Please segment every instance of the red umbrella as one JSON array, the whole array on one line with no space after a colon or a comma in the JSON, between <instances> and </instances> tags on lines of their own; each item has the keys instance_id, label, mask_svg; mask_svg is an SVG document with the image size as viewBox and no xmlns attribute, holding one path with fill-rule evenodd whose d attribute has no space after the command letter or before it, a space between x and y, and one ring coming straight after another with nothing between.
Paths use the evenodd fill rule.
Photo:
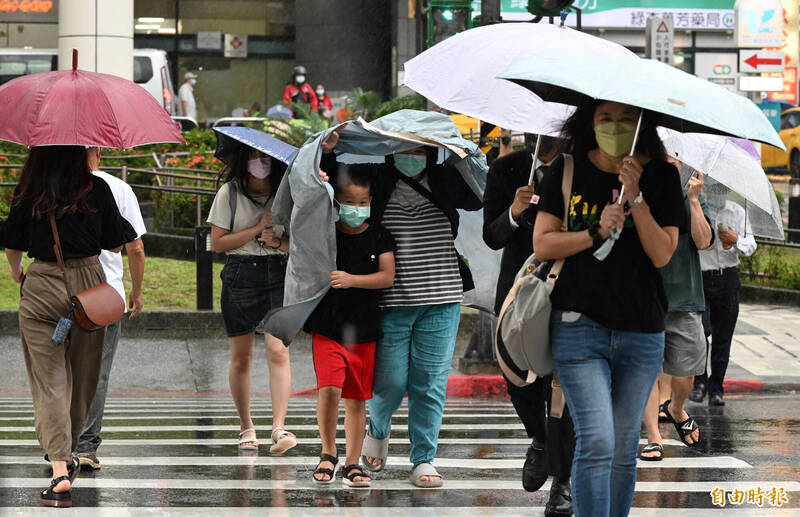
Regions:
<instances>
[{"instance_id":1,"label":"red umbrella","mask_svg":"<svg viewBox=\"0 0 800 517\"><path fill-rule=\"evenodd\" d=\"M169 142L184 143L180 130L163 107L143 88L130 81L113 75L77 70L77 50L73 50L73 70L32 74L15 79L0 86L0 139L29 146L62 145L77 145L119 148L125 148L154 143Z\"/></svg>"}]
</instances>

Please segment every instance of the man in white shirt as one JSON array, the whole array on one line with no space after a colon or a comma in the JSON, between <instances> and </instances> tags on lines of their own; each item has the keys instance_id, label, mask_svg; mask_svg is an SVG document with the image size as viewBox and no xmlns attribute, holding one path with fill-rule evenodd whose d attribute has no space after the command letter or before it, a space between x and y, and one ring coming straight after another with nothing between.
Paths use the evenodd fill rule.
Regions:
<instances>
[{"instance_id":1,"label":"man in white shirt","mask_svg":"<svg viewBox=\"0 0 800 517\"><path fill-rule=\"evenodd\" d=\"M121 180L98 169L101 152L99 148L91 148L89 152L89 167L93 174L107 183L111 190L121 215L128 221L137 233L137 239L125 245L128 258L132 284L128 305L133 309L129 319L134 318L140 314L143 306L142 285L145 263L145 254L141 237L146 231L137 199L130 186ZM81 466L99 470L100 464L95 453L101 442L100 433L108 387L109 375L120 334L121 319L107 327L103 347L101 370L95 395L77 445L77 453ZM123 263L121 254L102 251L99 258L106 276L106 281L115 288L125 301L125 293L123 283Z\"/></svg>"},{"instance_id":2,"label":"man in white shirt","mask_svg":"<svg viewBox=\"0 0 800 517\"><path fill-rule=\"evenodd\" d=\"M714 406L724 406L723 392L723 383L729 359L731 344L738 316L740 283L738 274L739 256L750 256L756 251L756 243L746 218L745 210L734 202L709 196L709 204L712 210L717 212L713 229L718 233L714 246L710 249L699 252L703 281L706 307L703 317L703 324L707 342L711 335L710 352L710 371L695 377L694 388L689 397L692 401L701 402L707 392L709 397L708 404Z\"/></svg>"},{"instance_id":3,"label":"man in white shirt","mask_svg":"<svg viewBox=\"0 0 800 517\"><path fill-rule=\"evenodd\" d=\"M191 72L187 72L184 76L184 82L179 89L178 95L183 115L197 121L197 114L195 98L193 91L193 87L197 82L197 78L198 76Z\"/></svg>"}]
</instances>

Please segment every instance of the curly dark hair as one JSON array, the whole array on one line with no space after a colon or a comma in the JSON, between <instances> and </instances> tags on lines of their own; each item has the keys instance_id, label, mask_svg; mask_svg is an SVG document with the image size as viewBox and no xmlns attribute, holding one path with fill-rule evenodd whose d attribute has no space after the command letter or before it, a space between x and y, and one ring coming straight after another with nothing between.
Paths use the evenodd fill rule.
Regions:
<instances>
[{"instance_id":1,"label":"curly dark hair","mask_svg":"<svg viewBox=\"0 0 800 517\"><path fill-rule=\"evenodd\" d=\"M92 212L85 199L94 186L93 176L89 169L87 149L83 146L38 146L30 149L28 156L23 166L20 178L12 200L12 206L18 206L25 202L31 203L31 216L35 219L44 219L52 215L57 218L79 211L85 213Z\"/></svg>"},{"instance_id":2,"label":"curly dark hair","mask_svg":"<svg viewBox=\"0 0 800 517\"><path fill-rule=\"evenodd\" d=\"M217 183L235 181L239 192L243 193L246 197L255 203L255 200L249 188L249 177L248 162L250 159L252 148L242 144L233 156L229 163L219 174L217 178ZM287 165L271 156L271 165L269 178L270 192L270 196L274 196L287 168Z\"/></svg>"},{"instance_id":3,"label":"curly dark hair","mask_svg":"<svg viewBox=\"0 0 800 517\"><path fill-rule=\"evenodd\" d=\"M565 140L565 151L577 157L584 156L591 150L598 147L594 132L593 121L595 110L602 104L609 101L592 99L577 107L576 111L567 119L562 127L562 136ZM657 113L647 110L643 110L643 117L636 150L652 159L666 160L666 151L656 129L659 124L660 117Z\"/></svg>"}]
</instances>

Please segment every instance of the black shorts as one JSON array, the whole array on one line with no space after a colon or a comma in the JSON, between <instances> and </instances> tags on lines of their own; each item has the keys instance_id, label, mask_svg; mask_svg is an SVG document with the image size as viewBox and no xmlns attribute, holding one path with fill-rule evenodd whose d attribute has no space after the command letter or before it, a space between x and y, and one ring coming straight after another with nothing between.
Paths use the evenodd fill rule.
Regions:
<instances>
[{"instance_id":1,"label":"black shorts","mask_svg":"<svg viewBox=\"0 0 800 517\"><path fill-rule=\"evenodd\" d=\"M226 263L221 272L222 285L221 298L221 310L227 337L235 337L255 332L256 327L268 312L283 305L283 292L287 258L283 255L255 256L247 255L228 255Z\"/></svg>"}]
</instances>

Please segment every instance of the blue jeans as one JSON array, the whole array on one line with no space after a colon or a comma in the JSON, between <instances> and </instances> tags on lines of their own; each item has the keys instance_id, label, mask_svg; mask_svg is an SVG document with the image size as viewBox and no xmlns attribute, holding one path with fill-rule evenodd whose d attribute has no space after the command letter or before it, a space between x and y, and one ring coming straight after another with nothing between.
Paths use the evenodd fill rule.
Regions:
<instances>
[{"instance_id":1,"label":"blue jeans","mask_svg":"<svg viewBox=\"0 0 800 517\"><path fill-rule=\"evenodd\" d=\"M401 405L404 394L408 391L408 433L411 444L410 461L415 467L420 464L432 462L436 453L445 400L447 381L460 319L460 303L436 305L388 307L381 310L381 322L383 334L377 345L375 357L375 370L372 399L368 402L370 414L369 433L373 438L384 439L390 434L392 415Z\"/></svg>"},{"instance_id":2,"label":"blue jeans","mask_svg":"<svg viewBox=\"0 0 800 517\"><path fill-rule=\"evenodd\" d=\"M584 315L573 312L553 311L551 319L551 337L555 367L574 423L576 438L576 447L572 470L572 497L576 517L623 517L628 515L633 500L637 451L644 409L663 360L664 350L664 332L646 333L615 331L599 324Z\"/></svg>"}]
</instances>

